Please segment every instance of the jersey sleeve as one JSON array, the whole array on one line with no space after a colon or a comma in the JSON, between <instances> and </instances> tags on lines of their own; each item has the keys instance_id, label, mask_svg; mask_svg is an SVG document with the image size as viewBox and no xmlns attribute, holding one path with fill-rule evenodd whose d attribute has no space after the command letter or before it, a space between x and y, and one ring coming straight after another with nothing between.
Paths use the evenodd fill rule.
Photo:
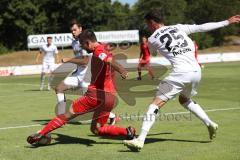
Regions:
<instances>
[{"instance_id":1,"label":"jersey sleeve","mask_svg":"<svg viewBox=\"0 0 240 160\"><path fill-rule=\"evenodd\" d=\"M228 19L224 21L218 22L214 22L206 23L199 25L193 24L195 25L191 25L185 24L187 25L179 24L175 26L180 30L183 31L187 34L189 34L199 32L206 32L220 28L224 27L228 25L229 25Z\"/></svg>"}]
</instances>

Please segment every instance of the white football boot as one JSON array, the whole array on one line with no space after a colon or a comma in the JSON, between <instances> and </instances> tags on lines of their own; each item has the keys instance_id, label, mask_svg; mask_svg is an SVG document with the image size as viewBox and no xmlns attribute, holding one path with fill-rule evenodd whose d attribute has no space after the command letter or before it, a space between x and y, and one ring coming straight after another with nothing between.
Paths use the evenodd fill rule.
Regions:
<instances>
[{"instance_id":1,"label":"white football boot","mask_svg":"<svg viewBox=\"0 0 240 160\"><path fill-rule=\"evenodd\" d=\"M128 147L131 151L139 151L143 148L144 144L144 141L139 140L138 138L135 138L131 140L125 140L123 141L124 145Z\"/></svg>"},{"instance_id":2,"label":"white football boot","mask_svg":"<svg viewBox=\"0 0 240 160\"><path fill-rule=\"evenodd\" d=\"M217 124L213 122L213 123L208 126L207 126L209 134L210 141L211 140L213 140L213 138L216 138L216 133L218 128L218 124Z\"/></svg>"}]
</instances>

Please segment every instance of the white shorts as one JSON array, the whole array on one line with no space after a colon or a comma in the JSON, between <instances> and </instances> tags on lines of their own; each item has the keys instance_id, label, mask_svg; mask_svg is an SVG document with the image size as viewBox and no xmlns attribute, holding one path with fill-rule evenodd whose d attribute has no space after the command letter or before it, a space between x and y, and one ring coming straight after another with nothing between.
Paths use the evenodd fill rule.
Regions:
<instances>
[{"instance_id":1,"label":"white shorts","mask_svg":"<svg viewBox=\"0 0 240 160\"><path fill-rule=\"evenodd\" d=\"M46 73L53 72L55 69L55 63L53 62L43 62L42 67L42 72Z\"/></svg>"},{"instance_id":2,"label":"white shorts","mask_svg":"<svg viewBox=\"0 0 240 160\"><path fill-rule=\"evenodd\" d=\"M180 94L186 97L186 98L190 98L193 96L197 94L197 87L201 79L201 72L199 71L195 71L197 72L178 73L171 73L165 78L160 82L156 96L162 100L165 101L167 101L175 97L176 97L177 94Z\"/></svg>"},{"instance_id":3,"label":"white shorts","mask_svg":"<svg viewBox=\"0 0 240 160\"><path fill-rule=\"evenodd\" d=\"M90 83L84 81L83 78L84 80L83 76L80 76L73 75L66 77L64 80L64 84L68 86L70 90L70 88L80 87L83 88L87 88Z\"/></svg>"}]
</instances>

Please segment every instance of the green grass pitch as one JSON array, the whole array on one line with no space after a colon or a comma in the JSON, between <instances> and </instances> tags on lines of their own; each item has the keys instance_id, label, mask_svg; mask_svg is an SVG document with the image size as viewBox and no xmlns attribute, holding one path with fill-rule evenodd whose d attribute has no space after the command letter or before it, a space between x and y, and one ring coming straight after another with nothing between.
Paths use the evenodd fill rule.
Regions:
<instances>
[{"instance_id":1,"label":"green grass pitch","mask_svg":"<svg viewBox=\"0 0 240 160\"><path fill-rule=\"evenodd\" d=\"M54 91L38 91L39 87L39 76L22 76L0 77L0 160L59 160L82 159L86 160L90 159L129 160L155 159L196 160L208 160L229 159L233 160L240 159L240 129L239 125L240 119L240 62L233 62L229 63L224 63L206 64L202 72L202 80L198 90L198 95L192 99L196 100L205 110L212 111L207 113L212 120L216 121L219 125L217 137L213 142L209 141L207 129L194 115L180 113L176 115L166 114L155 123L148 136L144 148L139 152L130 152L122 143L122 139L116 139L97 137L92 134L89 129L89 124L69 124L57 130L52 133L53 140L51 145L35 148L32 147L26 143L26 137L40 129L42 127L35 124L42 124L53 118L56 99ZM129 105L119 97L119 105L113 111L122 116L141 115L145 113L146 109L152 98L154 86L149 85L139 85L139 81L127 81L121 82L126 88L130 82L139 86L131 86L130 91L140 91L141 93L136 100L136 104ZM177 99L167 103L161 110L162 114L166 113L187 112L178 103ZM127 126L131 125L137 128L138 133L141 126L141 118L134 119L124 119L116 125ZM130 77L135 77L137 73L130 73ZM74 99L72 95L67 98Z\"/></svg>"}]
</instances>

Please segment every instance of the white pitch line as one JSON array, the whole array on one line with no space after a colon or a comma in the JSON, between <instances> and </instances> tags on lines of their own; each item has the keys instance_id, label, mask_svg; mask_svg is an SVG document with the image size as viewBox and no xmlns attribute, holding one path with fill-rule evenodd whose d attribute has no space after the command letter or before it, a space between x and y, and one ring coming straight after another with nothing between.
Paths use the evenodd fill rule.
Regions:
<instances>
[{"instance_id":1,"label":"white pitch line","mask_svg":"<svg viewBox=\"0 0 240 160\"><path fill-rule=\"evenodd\" d=\"M41 124L37 124L33 125L29 125L21 126L7 127L0 128L0 130L14 129L23 128L27 128L32 127L41 126Z\"/></svg>"},{"instance_id":2,"label":"white pitch line","mask_svg":"<svg viewBox=\"0 0 240 160\"><path fill-rule=\"evenodd\" d=\"M215 109L203 110L206 112L210 112L223 111L236 110L240 110L240 108L224 108L222 109ZM186 112L176 112L170 113L172 112L166 113L160 113L166 115L172 115L183 114L187 114L191 113L188 111ZM123 119L136 118L144 118L145 116L146 115L141 115L139 116L135 116L129 117L131 116L123 117L122 116Z\"/></svg>"},{"instance_id":3,"label":"white pitch line","mask_svg":"<svg viewBox=\"0 0 240 160\"><path fill-rule=\"evenodd\" d=\"M0 128L0 130L16 129L24 128L37 127L42 126L42 124L34 124L32 125L16 126L10 127L6 127ZM205 112L210 112L223 111L236 110L240 110L240 108L224 108L222 109L213 109L205 110ZM166 115L175 114L188 114L191 112L174 112L172 113L162 113ZM135 119L136 118L141 118L145 116L143 115L139 116L134 116ZM134 118L132 117L122 117L123 119L132 118Z\"/></svg>"},{"instance_id":4,"label":"white pitch line","mask_svg":"<svg viewBox=\"0 0 240 160\"><path fill-rule=\"evenodd\" d=\"M0 83L0 85L20 85L33 86L39 86L41 85L27 83Z\"/></svg>"}]
</instances>

